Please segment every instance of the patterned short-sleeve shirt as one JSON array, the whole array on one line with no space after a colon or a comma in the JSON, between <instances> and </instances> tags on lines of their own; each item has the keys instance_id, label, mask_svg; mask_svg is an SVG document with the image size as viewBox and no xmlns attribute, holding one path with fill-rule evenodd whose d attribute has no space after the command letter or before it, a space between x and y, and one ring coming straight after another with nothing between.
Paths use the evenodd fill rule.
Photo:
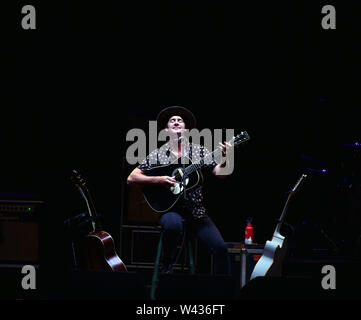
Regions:
<instances>
[{"instance_id":1,"label":"patterned short-sleeve shirt","mask_svg":"<svg viewBox=\"0 0 361 320\"><path fill-rule=\"evenodd\" d=\"M192 188L190 191L186 192L186 198L182 197L177 201L177 208L181 209L185 214L190 213L195 218L201 218L206 216L206 209L203 203L203 193L202 182L196 188ZM151 152L140 164L138 168L143 171L161 165L169 164L179 160L175 154L173 153L169 142L168 142ZM187 140L183 145L183 153L184 157L182 159L190 158L192 163L204 163L203 168L211 170L217 165L217 163L208 149L201 145L190 143ZM186 166L192 164L190 163L185 163Z\"/></svg>"}]
</instances>

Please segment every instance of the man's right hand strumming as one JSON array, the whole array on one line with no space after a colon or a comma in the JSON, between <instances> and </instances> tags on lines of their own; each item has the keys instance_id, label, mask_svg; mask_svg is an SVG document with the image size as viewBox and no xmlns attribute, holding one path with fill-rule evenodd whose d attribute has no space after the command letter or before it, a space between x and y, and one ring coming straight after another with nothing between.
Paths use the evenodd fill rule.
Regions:
<instances>
[{"instance_id":1,"label":"man's right hand strumming","mask_svg":"<svg viewBox=\"0 0 361 320\"><path fill-rule=\"evenodd\" d=\"M158 183L163 186L167 187L171 187L176 185L176 181L173 177L165 176L160 176L156 177L158 178Z\"/></svg>"}]
</instances>

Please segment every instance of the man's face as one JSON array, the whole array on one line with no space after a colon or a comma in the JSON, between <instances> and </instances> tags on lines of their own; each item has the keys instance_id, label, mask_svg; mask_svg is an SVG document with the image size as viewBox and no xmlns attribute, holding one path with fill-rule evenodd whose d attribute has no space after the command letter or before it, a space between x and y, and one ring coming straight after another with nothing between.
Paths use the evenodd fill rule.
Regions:
<instances>
[{"instance_id":1,"label":"man's face","mask_svg":"<svg viewBox=\"0 0 361 320\"><path fill-rule=\"evenodd\" d=\"M171 133L175 133L180 134L184 131L185 127L185 124L181 116L173 116L168 120L167 127Z\"/></svg>"}]
</instances>

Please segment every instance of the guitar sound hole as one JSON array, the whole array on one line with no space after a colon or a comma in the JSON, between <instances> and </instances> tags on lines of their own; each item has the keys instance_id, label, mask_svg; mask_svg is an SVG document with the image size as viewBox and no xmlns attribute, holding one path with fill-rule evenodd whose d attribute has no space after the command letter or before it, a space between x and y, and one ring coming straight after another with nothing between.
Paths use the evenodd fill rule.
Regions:
<instances>
[{"instance_id":1,"label":"guitar sound hole","mask_svg":"<svg viewBox=\"0 0 361 320\"><path fill-rule=\"evenodd\" d=\"M182 181L182 177L179 171L177 171L177 172L174 176L176 181L181 182Z\"/></svg>"}]
</instances>

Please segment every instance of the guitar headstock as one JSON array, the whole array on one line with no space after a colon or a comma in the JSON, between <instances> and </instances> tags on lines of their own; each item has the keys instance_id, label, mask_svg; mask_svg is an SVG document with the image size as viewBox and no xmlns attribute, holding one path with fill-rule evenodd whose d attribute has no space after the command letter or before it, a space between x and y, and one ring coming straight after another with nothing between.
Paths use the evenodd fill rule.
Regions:
<instances>
[{"instance_id":1,"label":"guitar headstock","mask_svg":"<svg viewBox=\"0 0 361 320\"><path fill-rule=\"evenodd\" d=\"M89 191L84 180L79 172L75 170L72 170L71 180L78 189L82 197L83 197L87 204L88 210L89 215L92 217L96 217L97 215L94 204Z\"/></svg>"},{"instance_id":2,"label":"guitar headstock","mask_svg":"<svg viewBox=\"0 0 361 320\"><path fill-rule=\"evenodd\" d=\"M292 189L291 192L293 192L293 193L297 191L298 188L299 190L299 187L307 177L307 175L306 174L302 174L301 176L295 185Z\"/></svg>"},{"instance_id":3,"label":"guitar headstock","mask_svg":"<svg viewBox=\"0 0 361 320\"><path fill-rule=\"evenodd\" d=\"M249 135L246 131L242 131L241 133L233 137L229 143L233 146L236 146L249 140L250 140L250 136Z\"/></svg>"},{"instance_id":4,"label":"guitar headstock","mask_svg":"<svg viewBox=\"0 0 361 320\"><path fill-rule=\"evenodd\" d=\"M84 180L79 172L75 170L72 170L72 172L71 179L75 186L81 189L86 189L86 185L85 180Z\"/></svg>"}]
</instances>

